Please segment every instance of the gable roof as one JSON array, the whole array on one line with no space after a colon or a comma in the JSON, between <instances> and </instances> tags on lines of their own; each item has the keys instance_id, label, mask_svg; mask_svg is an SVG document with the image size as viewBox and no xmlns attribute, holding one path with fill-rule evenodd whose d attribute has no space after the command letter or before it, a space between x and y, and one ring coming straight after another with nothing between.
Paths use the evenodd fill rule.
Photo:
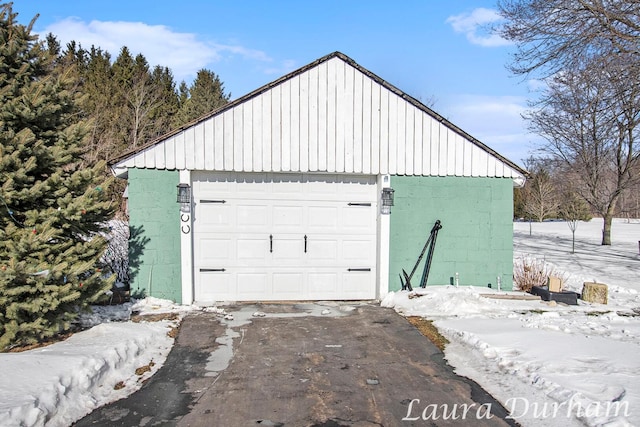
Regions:
<instances>
[{"instance_id":1,"label":"gable roof","mask_svg":"<svg viewBox=\"0 0 640 427\"><path fill-rule=\"evenodd\" d=\"M459 128L420 102L379 77L340 52L334 52L280 78L202 117L142 146L130 151L110 161L115 174L123 174L129 168L174 169L251 172L310 172L442 176L475 176L513 178L518 184L525 181L526 171Z\"/></svg>"}]
</instances>

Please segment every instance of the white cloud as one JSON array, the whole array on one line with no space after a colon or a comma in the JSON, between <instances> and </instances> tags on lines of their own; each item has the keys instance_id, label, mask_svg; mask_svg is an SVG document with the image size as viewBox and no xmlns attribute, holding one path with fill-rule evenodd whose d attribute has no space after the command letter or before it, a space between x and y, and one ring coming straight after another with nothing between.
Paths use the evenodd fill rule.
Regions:
<instances>
[{"instance_id":1,"label":"white cloud","mask_svg":"<svg viewBox=\"0 0 640 427\"><path fill-rule=\"evenodd\" d=\"M79 43L85 48L89 48L93 45L110 53L113 59L117 57L121 48L126 45L133 55L142 53L151 66L159 65L170 67L176 81L191 80L201 68L207 68L208 64L219 61L226 56L238 56L242 59L268 63L272 61L266 53L236 45L228 45L201 40L197 34L176 32L164 25L151 25L140 22L112 21L92 21L88 23L76 18L69 17L48 26L40 34L54 33L63 46L73 40Z\"/></svg>"},{"instance_id":2,"label":"white cloud","mask_svg":"<svg viewBox=\"0 0 640 427\"><path fill-rule=\"evenodd\" d=\"M471 43L485 47L492 47L508 45L512 43L487 29L488 25L503 20L496 10L484 8L475 8L472 12L451 16L445 21L451 25L455 32L465 34L467 38Z\"/></svg>"}]
</instances>

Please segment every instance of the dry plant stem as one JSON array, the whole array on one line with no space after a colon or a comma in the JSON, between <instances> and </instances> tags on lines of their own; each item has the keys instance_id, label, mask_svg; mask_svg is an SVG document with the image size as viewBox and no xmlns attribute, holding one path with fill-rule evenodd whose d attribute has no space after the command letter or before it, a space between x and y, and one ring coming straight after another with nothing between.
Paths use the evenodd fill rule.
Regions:
<instances>
[{"instance_id":1,"label":"dry plant stem","mask_svg":"<svg viewBox=\"0 0 640 427\"><path fill-rule=\"evenodd\" d=\"M547 264L542 260L524 257L518 260L514 264L514 283L517 290L528 292L531 291L533 286L546 286L548 282L549 276L555 276L564 279L555 269Z\"/></svg>"}]
</instances>

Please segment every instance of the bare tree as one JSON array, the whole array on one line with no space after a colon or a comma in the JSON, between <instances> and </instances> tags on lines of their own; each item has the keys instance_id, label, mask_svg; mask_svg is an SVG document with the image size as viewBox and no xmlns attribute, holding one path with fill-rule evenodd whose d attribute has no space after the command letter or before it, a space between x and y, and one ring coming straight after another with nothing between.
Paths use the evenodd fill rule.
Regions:
<instances>
[{"instance_id":1,"label":"bare tree","mask_svg":"<svg viewBox=\"0 0 640 427\"><path fill-rule=\"evenodd\" d=\"M602 240L603 245L611 245L611 225L618 201L623 191L637 181L638 148L636 142L640 120L640 96L638 89L623 83L624 72L609 60L593 64L587 64L582 70L560 73L549 80L538 109L529 114L532 130L545 138L549 142L543 149L564 162L571 180L583 198L604 221Z\"/></svg>"},{"instance_id":2,"label":"bare tree","mask_svg":"<svg viewBox=\"0 0 640 427\"><path fill-rule=\"evenodd\" d=\"M575 253L575 234L579 221L589 221L591 217L589 209L583 198L573 190L568 189L562 193L562 202L559 207L559 216L566 221L568 226L572 233L572 245L571 254Z\"/></svg>"},{"instance_id":3,"label":"bare tree","mask_svg":"<svg viewBox=\"0 0 640 427\"><path fill-rule=\"evenodd\" d=\"M640 58L638 43L640 36L640 2L636 0L623 1L619 0L498 0L499 13L506 19L506 23L496 29L501 36L516 43L516 51L510 68L516 74L529 74L535 70L546 76L562 71L575 69L586 59L620 54L632 57L628 67L636 67ZM637 86L640 82L628 82Z\"/></svg>"},{"instance_id":4,"label":"bare tree","mask_svg":"<svg viewBox=\"0 0 640 427\"><path fill-rule=\"evenodd\" d=\"M558 204L555 188L548 174L544 171L537 171L527 182L525 187L523 196L524 202L524 209L528 217L535 219L538 222L542 222L544 219L552 217L557 212Z\"/></svg>"},{"instance_id":5,"label":"bare tree","mask_svg":"<svg viewBox=\"0 0 640 427\"><path fill-rule=\"evenodd\" d=\"M506 22L498 31L504 37L516 43L516 52L510 67L515 74L542 77L549 84L539 103L534 105L540 109L530 116L533 130L545 137L548 142L544 149L566 163L567 167L575 172L579 193L604 220L602 245L611 245L611 223L621 196L637 179L638 148L636 142L640 113L640 0L499 0L498 7Z\"/></svg>"}]
</instances>

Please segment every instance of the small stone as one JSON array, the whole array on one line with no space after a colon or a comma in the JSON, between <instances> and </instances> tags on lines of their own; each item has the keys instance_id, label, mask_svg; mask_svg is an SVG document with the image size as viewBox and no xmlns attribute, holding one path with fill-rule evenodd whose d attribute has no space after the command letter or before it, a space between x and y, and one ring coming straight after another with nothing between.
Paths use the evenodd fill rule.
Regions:
<instances>
[{"instance_id":1,"label":"small stone","mask_svg":"<svg viewBox=\"0 0 640 427\"><path fill-rule=\"evenodd\" d=\"M331 314L331 310L327 309L323 309L325 310L322 310L321 314L324 315L326 315Z\"/></svg>"},{"instance_id":2,"label":"small stone","mask_svg":"<svg viewBox=\"0 0 640 427\"><path fill-rule=\"evenodd\" d=\"M377 379L367 379L366 381L368 385L377 385L379 384L379 380Z\"/></svg>"},{"instance_id":3,"label":"small stone","mask_svg":"<svg viewBox=\"0 0 640 427\"><path fill-rule=\"evenodd\" d=\"M266 313L259 311L256 312L252 314L253 317L265 317L266 315Z\"/></svg>"},{"instance_id":4,"label":"small stone","mask_svg":"<svg viewBox=\"0 0 640 427\"><path fill-rule=\"evenodd\" d=\"M235 317L231 314L226 314L224 317L225 320L233 320L234 318Z\"/></svg>"}]
</instances>

